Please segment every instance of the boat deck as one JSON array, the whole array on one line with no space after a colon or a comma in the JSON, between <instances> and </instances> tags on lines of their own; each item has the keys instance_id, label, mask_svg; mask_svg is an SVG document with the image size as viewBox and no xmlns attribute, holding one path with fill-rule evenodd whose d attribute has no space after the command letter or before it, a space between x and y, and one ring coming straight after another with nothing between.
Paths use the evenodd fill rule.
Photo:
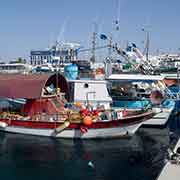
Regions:
<instances>
[{"instance_id":1,"label":"boat deck","mask_svg":"<svg viewBox=\"0 0 180 180\"><path fill-rule=\"evenodd\" d=\"M169 161L167 163L161 172L157 180L179 180L180 178L180 164L174 164ZM179 146L180 148L180 139L179 139L174 149L174 152L176 152L176 150Z\"/></svg>"}]
</instances>

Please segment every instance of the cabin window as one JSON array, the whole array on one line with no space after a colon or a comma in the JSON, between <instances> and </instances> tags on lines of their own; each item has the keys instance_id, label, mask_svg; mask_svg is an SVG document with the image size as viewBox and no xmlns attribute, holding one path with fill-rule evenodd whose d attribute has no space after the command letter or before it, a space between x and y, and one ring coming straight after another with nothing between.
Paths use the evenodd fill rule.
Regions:
<instances>
[{"instance_id":1,"label":"cabin window","mask_svg":"<svg viewBox=\"0 0 180 180\"><path fill-rule=\"evenodd\" d=\"M89 86L89 84L85 83L84 86L84 88L88 88Z\"/></svg>"}]
</instances>

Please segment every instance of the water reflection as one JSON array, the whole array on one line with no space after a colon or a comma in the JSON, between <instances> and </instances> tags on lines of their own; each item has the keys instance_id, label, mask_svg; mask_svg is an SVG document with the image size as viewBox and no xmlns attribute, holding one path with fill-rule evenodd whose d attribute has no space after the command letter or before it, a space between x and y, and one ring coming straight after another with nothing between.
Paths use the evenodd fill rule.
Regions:
<instances>
[{"instance_id":1,"label":"water reflection","mask_svg":"<svg viewBox=\"0 0 180 180\"><path fill-rule=\"evenodd\" d=\"M58 140L54 139L22 135L0 133L0 167L2 170L1 177L9 179L16 177L16 179L51 179L49 178L58 179L79 179L77 180L86 179L101 179L106 180L118 178L118 179L129 180L133 179L144 180L144 179L149 180L155 179L163 165L164 161L165 151L169 144L169 136L168 129L161 131L155 131L157 135L150 135L153 131L148 132L148 131L142 129L132 139L119 139L97 140ZM89 162L91 162L93 166L89 166Z\"/></svg>"}]
</instances>

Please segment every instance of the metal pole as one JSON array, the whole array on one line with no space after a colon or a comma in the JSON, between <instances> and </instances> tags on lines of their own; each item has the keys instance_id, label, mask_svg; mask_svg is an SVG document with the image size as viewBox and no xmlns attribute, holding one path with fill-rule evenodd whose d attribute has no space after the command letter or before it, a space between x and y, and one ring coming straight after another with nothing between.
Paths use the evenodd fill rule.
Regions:
<instances>
[{"instance_id":1,"label":"metal pole","mask_svg":"<svg viewBox=\"0 0 180 180\"><path fill-rule=\"evenodd\" d=\"M96 59L95 55L96 45L96 32L93 32L92 43L92 53L91 62L94 63L95 63Z\"/></svg>"},{"instance_id":2,"label":"metal pole","mask_svg":"<svg viewBox=\"0 0 180 180\"><path fill-rule=\"evenodd\" d=\"M178 87L177 100L179 100L180 89L180 85L179 72L179 64L177 64L177 83Z\"/></svg>"},{"instance_id":3,"label":"metal pole","mask_svg":"<svg viewBox=\"0 0 180 180\"><path fill-rule=\"evenodd\" d=\"M108 49L109 53L108 51L109 55L110 60L111 59L112 53L112 36L110 36L109 41L109 46L108 44L109 47Z\"/></svg>"},{"instance_id":4,"label":"metal pole","mask_svg":"<svg viewBox=\"0 0 180 180\"><path fill-rule=\"evenodd\" d=\"M147 63L149 59L148 60L149 52L149 31L147 31L147 40L146 44L147 42L146 46L147 50L146 51L146 59Z\"/></svg>"}]
</instances>

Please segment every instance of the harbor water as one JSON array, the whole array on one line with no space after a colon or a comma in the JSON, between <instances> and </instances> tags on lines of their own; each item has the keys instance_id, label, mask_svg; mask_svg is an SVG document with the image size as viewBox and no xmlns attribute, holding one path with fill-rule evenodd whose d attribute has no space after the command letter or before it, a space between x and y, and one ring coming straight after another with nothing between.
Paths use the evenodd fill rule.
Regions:
<instances>
[{"instance_id":1,"label":"harbor water","mask_svg":"<svg viewBox=\"0 0 180 180\"><path fill-rule=\"evenodd\" d=\"M11 180L10 179L16 180L27 179L25 180L40 179L47 180L51 179L56 180L85 180L83 179L89 180L93 179L102 180L116 179L129 180L155 180L165 163L167 149L176 139L177 135L170 139L170 132L169 128L159 129L148 129L142 128L130 139L117 139L95 140L59 140L48 138L23 135L6 133L0 133L0 165L1 179ZM171 124L171 127L176 131L178 125L176 120L175 123Z\"/></svg>"}]
</instances>

